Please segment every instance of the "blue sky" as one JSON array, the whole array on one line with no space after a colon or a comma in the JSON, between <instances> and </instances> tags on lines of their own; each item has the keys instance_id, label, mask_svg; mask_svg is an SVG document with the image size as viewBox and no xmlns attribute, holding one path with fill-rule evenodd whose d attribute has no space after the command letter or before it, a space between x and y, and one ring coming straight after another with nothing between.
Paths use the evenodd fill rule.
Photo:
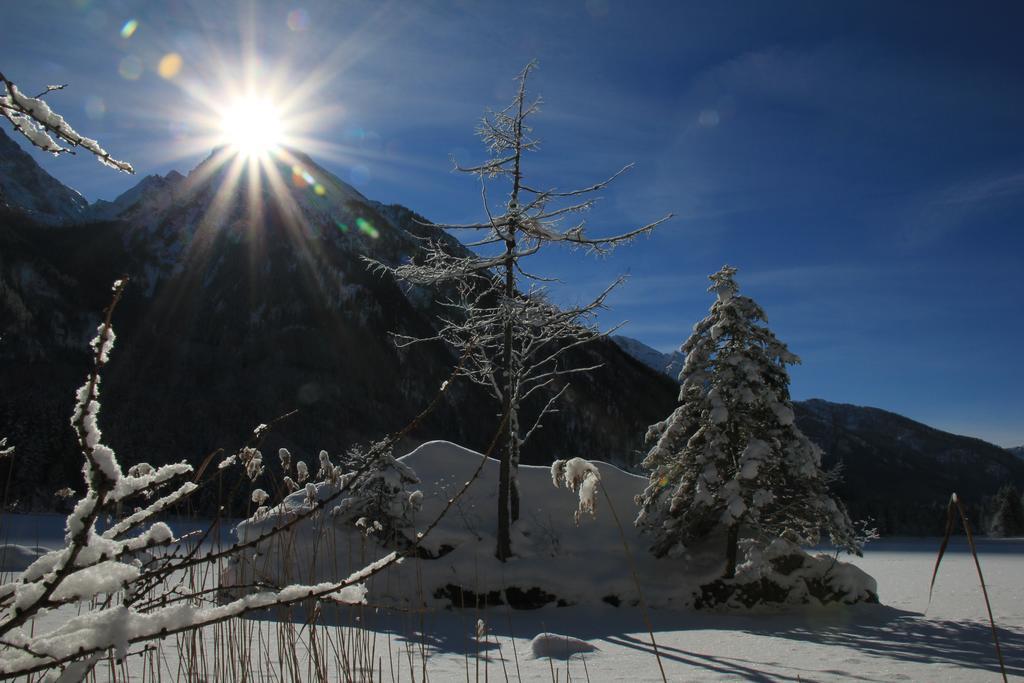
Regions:
<instances>
[{"instance_id":1,"label":"blue sky","mask_svg":"<svg viewBox=\"0 0 1024 683\"><path fill-rule=\"evenodd\" d=\"M561 251L544 256L537 267L565 280L555 293L562 302L586 298L620 273L631 275L600 322L630 321L622 331L664 351L678 345L711 303L705 277L726 262L738 267L740 286L766 308L774 330L805 362L792 370L794 398L817 397L893 410L937 427L1007 445L1024 444L1024 278L1024 53L1018 48L1022 10L1014 3L639 3L610 0L578 2L308 2L224 3L214 10L199 2L79 2L7 4L0 71L29 91L56 82L71 84L52 101L84 132L145 174L192 167L208 153L209 105L194 98L199 89L227 100L230 82L246 62L256 83L269 92L299 94L293 112L316 160L373 199L404 204L440 222L480 219L479 186L450 170L449 154L470 162L482 158L473 127L484 108L504 105L514 92L511 77L531 58L541 61L532 86L546 100L534 130L545 143L526 168L539 185L586 185L633 161L637 167L608 190L590 218L594 230L628 228L672 211L679 217L652 236L599 261ZM81 158L35 156L50 172L91 199L110 199L138 181ZM172 51L182 57L183 69L169 80L157 74L159 59ZM140 22L130 39L119 34L126 20Z\"/></svg>"}]
</instances>

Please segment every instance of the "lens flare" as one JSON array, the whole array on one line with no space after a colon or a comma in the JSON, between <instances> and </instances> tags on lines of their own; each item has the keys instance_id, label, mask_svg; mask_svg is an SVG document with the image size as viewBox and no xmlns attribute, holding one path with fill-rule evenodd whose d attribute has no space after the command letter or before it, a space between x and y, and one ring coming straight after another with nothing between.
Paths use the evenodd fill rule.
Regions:
<instances>
[{"instance_id":1,"label":"lens flare","mask_svg":"<svg viewBox=\"0 0 1024 683\"><path fill-rule=\"evenodd\" d=\"M126 80L138 80L141 76L144 69L142 61L137 57L133 55L128 55L121 60L118 67L119 74Z\"/></svg>"},{"instance_id":2,"label":"lens flare","mask_svg":"<svg viewBox=\"0 0 1024 683\"><path fill-rule=\"evenodd\" d=\"M183 59L179 53L171 52L163 56L159 62L157 70L159 75L165 79L171 79L178 75L182 68L183 64Z\"/></svg>"},{"instance_id":3,"label":"lens flare","mask_svg":"<svg viewBox=\"0 0 1024 683\"><path fill-rule=\"evenodd\" d=\"M94 95L89 95L85 101L85 109L87 117L93 120L99 120L103 118L107 110L106 105L103 99Z\"/></svg>"},{"instance_id":4,"label":"lens flare","mask_svg":"<svg viewBox=\"0 0 1024 683\"><path fill-rule=\"evenodd\" d=\"M380 235L379 230L369 221L359 216L356 220L356 225L360 232L374 239L378 239Z\"/></svg>"},{"instance_id":5,"label":"lens flare","mask_svg":"<svg viewBox=\"0 0 1024 683\"><path fill-rule=\"evenodd\" d=\"M295 9L288 13L286 21L289 29L295 32L303 32L308 28L310 21L308 13L302 9Z\"/></svg>"},{"instance_id":6,"label":"lens flare","mask_svg":"<svg viewBox=\"0 0 1024 683\"><path fill-rule=\"evenodd\" d=\"M130 19L125 22L120 30L121 38L128 39L132 37L138 28L139 24L138 20L134 19Z\"/></svg>"}]
</instances>

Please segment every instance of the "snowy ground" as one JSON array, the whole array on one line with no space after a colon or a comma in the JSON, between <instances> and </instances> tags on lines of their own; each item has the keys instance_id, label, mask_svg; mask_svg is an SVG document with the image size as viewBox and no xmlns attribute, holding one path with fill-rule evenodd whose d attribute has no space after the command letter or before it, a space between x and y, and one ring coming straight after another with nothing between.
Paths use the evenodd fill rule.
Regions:
<instances>
[{"instance_id":1,"label":"snowy ground","mask_svg":"<svg viewBox=\"0 0 1024 683\"><path fill-rule=\"evenodd\" d=\"M939 539L891 539L877 542L858 564L878 579L884 605L812 610L782 615L743 615L654 610L651 614L665 672L670 681L754 680L759 681L975 681L998 680L999 674L973 562L962 541L944 558L932 603L928 606L928 584ZM442 612L425 616L423 629L429 646L428 672L433 680L455 680L466 676L466 651L471 678L475 671L476 640L472 636L477 617L482 617L498 640L511 681L516 679L509 635L514 636L522 680L552 680L553 669L561 680L584 680L661 680L642 614L637 608L590 607L546 608L532 612L510 612L502 607L470 613ZM1011 680L1024 678L1024 539L982 540L982 562ZM574 656L568 661L530 658L530 640L536 633L551 632L582 639L599 648L595 652ZM387 625L418 646L417 624L394 622ZM505 680L501 662L492 644L487 666L490 676Z\"/></svg>"},{"instance_id":2,"label":"snowy ground","mask_svg":"<svg viewBox=\"0 0 1024 683\"><path fill-rule=\"evenodd\" d=\"M651 614L667 677L671 681L751 680L760 681L856 680L861 681L998 681L998 671L973 564L961 538L943 561L932 604L928 606L928 585L938 539L887 539L874 543L858 564L877 578L883 605L758 615L713 614L654 609ZM411 615L365 610L360 622L372 643L381 679L390 680L422 679L424 665L428 680L533 680L661 680L640 609L595 605L586 607L548 607L534 611L511 611L503 607L484 610L440 611ZM981 540L981 556L1010 678L1024 681L1024 539ZM61 518L49 515L4 516L0 529L4 542L26 546L53 546L60 541ZM531 639L544 632L579 638L597 649L565 659L532 656ZM186 680L174 658L178 643L167 643L161 655L163 674L156 676L129 662L130 680ZM249 627L233 629L227 637L272 642L279 625L267 620L247 622ZM263 647L257 667L263 680L288 679ZM477 619L484 619L489 634L486 641L476 637ZM299 627L298 658L306 662L309 654ZM541 643L558 655L558 642ZM211 675L208 680L230 680L226 675ZM207 633L211 651L216 634ZM351 614L340 619L351 625Z\"/></svg>"}]
</instances>

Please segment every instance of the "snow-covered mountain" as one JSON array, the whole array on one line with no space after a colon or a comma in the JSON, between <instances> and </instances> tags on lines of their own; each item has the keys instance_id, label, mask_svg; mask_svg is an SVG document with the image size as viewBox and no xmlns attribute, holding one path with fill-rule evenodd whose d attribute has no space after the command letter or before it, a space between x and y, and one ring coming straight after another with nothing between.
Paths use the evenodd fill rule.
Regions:
<instances>
[{"instance_id":1,"label":"snow-covered mountain","mask_svg":"<svg viewBox=\"0 0 1024 683\"><path fill-rule=\"evenodd\" d=\"M674 350L670 353L663 353L633 338L622 335L614 335L610 338L632 357L658 372L665 374L673 379L677 379L685 361L685 356L678 350Z\"/></svg>"},{"instance_id":2,"label":"snow-covered mountain","mask_svg":"<svg viewBox=\"0 0 1024 683\"><path fill-rule=\"evenodd\" d=\"M0 205L23 212L39 223L46 225L54 225L80 221L85 218L89 204L82 195L64 185L44 171L27 152L23 150L0 127Z\"/></svg>"},{"instance_id":3,"label":"snow-covered mountain","mask_svg":"<svg viewBox=\"0 0 1024 683\"><path fill-rule=\"evenodd\" d=\"M1022 459L1024 459L1024 446L1015 446L1017 447L1012 447L1006 448L1009 452Z\"/></svg>"},{"instance_id":4,"label":"snow-covered mountain","mask_svg":"<svg viewBox=\"0 0 1024 683\"><path fill-rule=\"evenodd\" d=\"M397 350L391 333L428 336L433 330L438 292L401 287L388 275L368 271L363 256L394 264L417 256L424 236L442 240L454 251L465 247L403 207L375 203L300 153L275 168L283 183L262 176L260 194L249 200L250 179L244 170L233 186L231 165L216 152L186 175L150 176L115 201L94 205L92 224L42 229L21 211L0 211L0 380L0 431L18 446L19 457L39 464L15 483L20 491L37 491L43 505L49 493L79 479L67 426L73 392L88 366L87 346L108 298L111 280L126 274L133 281L114 319L118 342L104 380L103 425L123 462L199 458L219 447L232 448L245 441L252 427L294 409L300 410L268 440L268 448L285 445L299 453L325 448L334 453L399 429L434 398L455 360L444 346L429 343ZM574 379L561 408L523 451L525 463L582 455L627 464L634 462L645 428L669 410L676 394L673 383L636 363L611 342L602 340L577 351L576 363L604 366L592 374ZM483 450L491 438L498 406L477 387L456 382L402 449L439 437Z\"/></svg>"}]
</instances>

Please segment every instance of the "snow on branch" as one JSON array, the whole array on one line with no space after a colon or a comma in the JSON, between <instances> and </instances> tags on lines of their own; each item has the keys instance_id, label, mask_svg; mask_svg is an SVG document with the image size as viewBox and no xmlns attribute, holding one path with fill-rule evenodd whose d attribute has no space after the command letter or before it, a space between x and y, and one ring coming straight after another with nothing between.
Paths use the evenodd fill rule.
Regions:
<instances>
[{"instance_id":1,"label":"snow on branch","mask_svg":"<svg viewBox=\"0 0 1024 683\"><path fill-rule=\"evenodd\" d=\"M33 617L42 611L67 602L87 602L101 594L109 594L138 579L138 566L123 564L118 560L129 554L149 550L172 541L173 535L165 524L157 521L136 536L124 537L125 532L150 520L171 500L180 499L195 489L193 484L186 484L169 497L164 496L102 534L97 533L96 523L105 510L131 496L151 496L162 485L192 470L188 464L180 463L157 468L136 466L131 474L124 474L111 448L103 444L98 424L100 371L108 363L115 337L110 319L128 283L125 278L114 283L111 303L91 345L94 355L92 372L77 393L72 424L83 459L83 475L86 491L66 520L66 548L42 555L16 579L0 586L0 606L6 610L0 618L0 639L17 644L24 635L22 627Z\"/></svg>"},{"instance_id":2,"label":"snow on branch","mask_svg":"<svg viewBox=\"0 0 1024 683\"><path fill-rule=\"evenodd\" d=\"M25 94L10 80L0 72L0 83L5 88L0 94L0 115L7 119L15 129L35 146L52 154L73 153L76 148L82 148L96 156L99 162L112 168L128 173L135 173L131 163L114 159L96 140L82 136L59 114L55 112L43 98L48 93L63 89L66 85L50 85L45 91L34 97Z\"/></svg>"},{"instance_id":3,"label":"snow on branch","mask_svg":"<svg viewBox=\"0 0 1024 683\"><path fill-rule=\"evenodd\" d=\"M553 485L557 488L562 486L579 495L579 504L574 516L575 524L579 525L581 514L586 513L596 517L596 497L600 480L600 472L594 464L580 457L575 457L568 460L556 460L551 467L551 474Z\"/></svg>"},{"instance_id":4,"label":"snow on branch","mask_svg":"<svg viewBox=\"0 0 1024 683\"><path fill-rule=\"evenodd\" d=\"M0 588L0 679L49 672L45 680L82 680L108 652L120 660L127 656L131 645L197 629L263 609L312 600L345 604L365 603L366 580L413 553L481 471L495 444L482 457L477 472L422 533L414 535L402 550L393 552L339 580L307 584L272 585L262 582L248 586L256 592L222 602L226 594L219 588L189 589L181 577L216 573L220 560L242 556L325 510L335 501L360 487L368 492L381 477L413 482L416 475L390 456L392 447L420 424L442 400L443 391L405 427L371 446L351 473L333 465L325 451L320 458L320 475L336 487L333 493L318 499L305 462L295 461L294 475L315 492L305 509L288 511L282 523L228 548L200 549L220 520L215 520L205 532L177 538L169 526L155 518L211 481L198 478L170 486L193 471L186 462L157 467L141 462L124 472L111 448L103 443L98 423L100 372L109 363L115 340L111 319L128 281L116 281L112 298L92 345L94 368L77 394L72 423L83 459L85 492L66 521L66 547L45 554ZM249 443L225 462L245 468L243 482L263 475L258 441L284 416L256 428ZM118 519L122 502L142 500L145 504L100 533L96 526L100 517ZM51 622L38 622L34 618L57 608L78 615ZM258 488L249 494L263 511L271 495ZM292 455L282 448L277 455L285 472L292 473ZM423 494L404 494L409 506L418 506ZM206 457L202 471L217 454ZM0 450L7 451L6 442L0 440Z\"/></svg>"},{"instance_id":5,"label":"snow on branch","mask_svg":"<svg viewBox=\"0 0 1024 683\"><path fill-rule=\"evenodd\" d=\"M364 604L366 594L365 581L397 560L397 553L391 553L353 573L342 581L305 585L291 585L276 591L265 591L244 596L224 605L204 606L178 604L143 613L125 604L71 618L56 629L43 635L30 635L20 631L6 635L0 651L0 677L23 675L64 665L88 655L113 649L118 659L124 659L130 645L218 623L256 610L314 599L350 604Z\"/></svg>"}]
</instances>

